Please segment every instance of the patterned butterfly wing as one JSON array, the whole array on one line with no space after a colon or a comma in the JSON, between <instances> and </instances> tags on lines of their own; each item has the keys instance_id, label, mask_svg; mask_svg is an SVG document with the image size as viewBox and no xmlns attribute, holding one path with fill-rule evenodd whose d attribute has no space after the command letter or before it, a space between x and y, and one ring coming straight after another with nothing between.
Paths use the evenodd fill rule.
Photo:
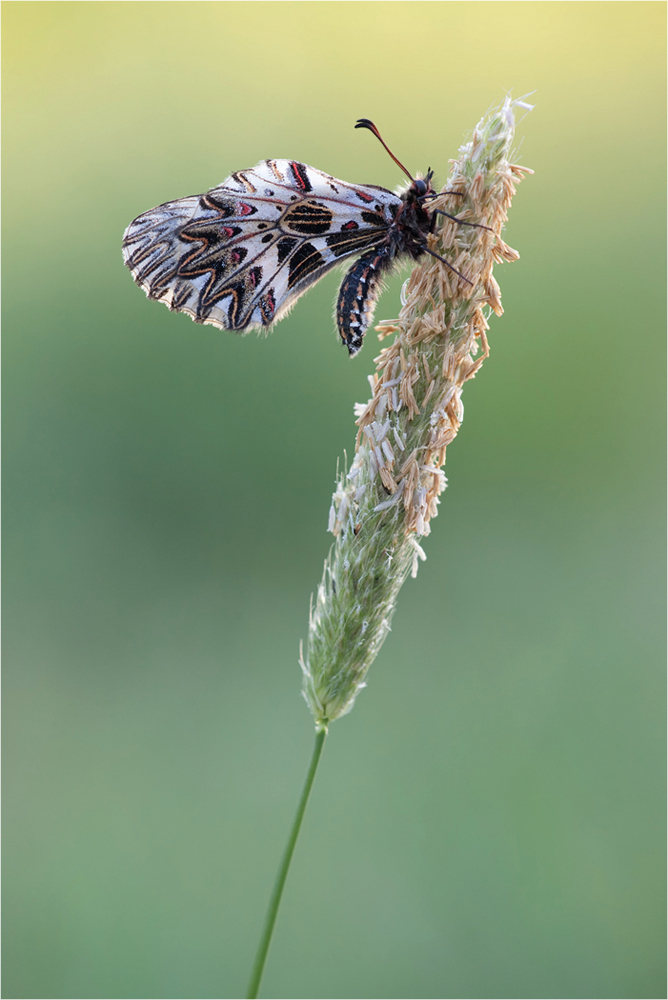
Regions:
<instances>
[{"instance_id":1,"label":"patterned butterfly wing","mask_svg":"<svg viewBox=\"0 0 668 1000\"><path fill-rule=\"evenodd\" d=\"M138 217L126 230L123 245L124 260L136 281L149 297L164 302L170 309L188 313L194 321L236 331L267 327L284 316L301 294L341 260L375 246L383 240L401 204L401 198L382 187L347 184L304 164L287 160L266 160L251 169L235 173L205 194L166 203Z\"/></svg>"}]
</instances>

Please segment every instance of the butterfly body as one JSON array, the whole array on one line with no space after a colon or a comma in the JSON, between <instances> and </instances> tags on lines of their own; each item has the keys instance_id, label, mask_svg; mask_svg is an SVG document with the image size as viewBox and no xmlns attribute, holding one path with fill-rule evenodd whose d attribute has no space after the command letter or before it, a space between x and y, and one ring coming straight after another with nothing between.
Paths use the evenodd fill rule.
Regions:
<instances>
[{"instance_id":1,"label":"butterfly body","mask_svg":"<svg viewBox=\"0 0 668 1000\"><path fill-rule=\"evenodd\" d=\"M379 186L349 184L298 161L265 159L254 168L237 172L205 194L168 202L141 215L127 228L123 243L124 260L136 281L151 298L164 302L170 309L187 313L194 321L240 332L270 326L283 317L302 293L344 259L361 254L345 276L337 299L336 316L339 333L352 356L359 350L381 288L382 278L400 256L420 257L434 217L425 210L421 198L431 189L428 181L416 180L401 196Z\"/></svg>"}]
</instances>

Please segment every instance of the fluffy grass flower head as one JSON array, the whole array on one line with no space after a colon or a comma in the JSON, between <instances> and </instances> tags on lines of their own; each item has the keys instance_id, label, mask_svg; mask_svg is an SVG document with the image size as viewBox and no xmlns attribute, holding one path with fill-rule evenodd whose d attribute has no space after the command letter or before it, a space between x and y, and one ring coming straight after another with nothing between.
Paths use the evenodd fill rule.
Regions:
<instances>
[{"instance_id":1,"label":"fluffy grass flower head","mask_svg":"<svg viewBox=\"0 0 668 1000\"><path fill-rule=\"evenodd\" d=\"M355 406L358 430L353 465L339 477L330 512L329 529L335 537L311 611L306 656L302 652L303 690L319 731L349 711L389 630L399 590L408 575L416 576L419 560L426 558L420 542L430 531L446 481L443 471L447 448L456 436L463 418L462 391L465 382L475 376L490 352L487 337L489 315L502 313L500 288L493 274L494 264L516 261L520 255L503 241L501 234L517 183L528 170L509 162L514 134L514 108L530 106L509 100L483 118L453 164L447 184L430 206L444 222L428 239L430 250L447 260L451 267L426 254L414 268L402 291L402 307L398 319L379 324L380 338L395 337L375 360L376 372L370 377L371 399Z\"/></svg>"}]
</instances>

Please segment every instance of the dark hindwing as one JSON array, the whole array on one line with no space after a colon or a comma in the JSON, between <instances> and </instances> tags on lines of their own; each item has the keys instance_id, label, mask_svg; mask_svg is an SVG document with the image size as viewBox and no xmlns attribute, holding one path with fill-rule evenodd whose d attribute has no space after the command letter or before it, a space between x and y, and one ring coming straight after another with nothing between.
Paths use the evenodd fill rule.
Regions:
<instances>
[{"instance_id":1,"label":"dark hindwing","mask_svg":"<svg viewBox=\"0 0 668 1000\"><path fill-rule=\"evenodd\" d=\"M399 197L380 187L349 185L301 163L285 160L266 160L249 170L232 174L224 183L204 194L166 203L138 217L126 230L123 245L124 261L149 297L164 302L170 309L188 313L196 321L239 332L268 326L283 316L305 290L343 259L381 244L401 204Z\"/></svg>"}]
</instances>

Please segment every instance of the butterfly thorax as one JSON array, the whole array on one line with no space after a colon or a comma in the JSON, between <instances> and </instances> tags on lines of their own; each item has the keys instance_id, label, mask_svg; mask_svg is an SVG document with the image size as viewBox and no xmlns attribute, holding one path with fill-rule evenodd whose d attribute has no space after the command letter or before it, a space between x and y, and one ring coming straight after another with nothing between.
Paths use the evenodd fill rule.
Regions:
<instances>
[{"instance_id":1,"label":"butterfly thorax","mask_svg":"<svg viewBox=\"0 0 668 1000\"><path fill-rule=\"evenodd\" d=\"M412 257L417 258L422 254L426 235L432 230L432 218L423 206L425 194L432 194L431 185L426 185L424 181L414 181L401 196L401 205L398 210L393 224L388 235L396 245L396 253L409 253Z\"/></svg>"}]
</instances>

